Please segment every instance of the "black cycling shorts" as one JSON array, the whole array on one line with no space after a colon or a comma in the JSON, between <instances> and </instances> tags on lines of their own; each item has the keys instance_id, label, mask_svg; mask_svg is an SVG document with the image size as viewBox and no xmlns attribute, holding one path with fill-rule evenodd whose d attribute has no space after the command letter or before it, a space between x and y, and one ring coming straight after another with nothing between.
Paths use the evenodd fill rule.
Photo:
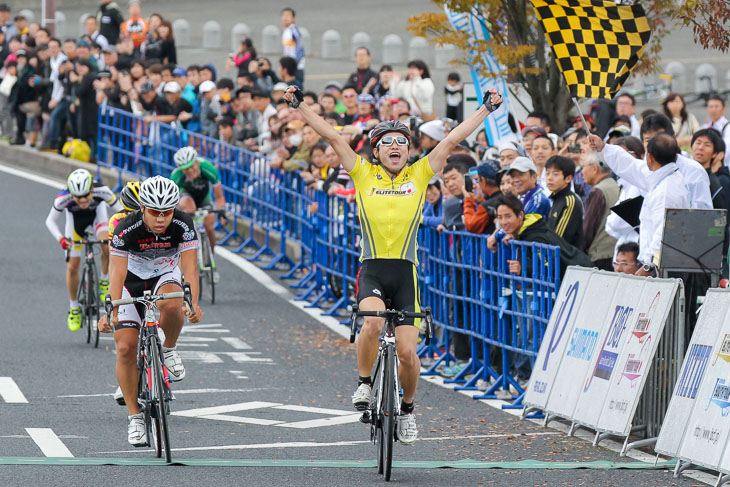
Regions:
<instances>
[{"instance_id":1,"label":"black cycling shorts","mask_svg":"<svg viewBox=\"0 0 730 487\"><path fill-rule=\"evenodd\" d=\"M158 293L160 288L164 285L169 283L173 283L179 286L182 291L181 274L179 267L175 267L174 269L160 276L154 277L150 279L142 279L130 272L128 272L124 285L122 297L141 297L146 290L150 291L154 294ZM140 303L119 306L118 315L119 321L114 330L128 328L139 328L144 320L145 314L145 306Z\"/></svg>"},{"instance_id":2,"label":"black cycling shorts","mask_svg":"<svg viewBox=\"0 0 730 487\"><path fill-rule=\"evenodd\" d=\"M413 312L420 312L417 276L415 265L411 261L396 259L370 259L362 262L357 278L356 292L358 304L367 297L375 297L381 299L391 309ZM410 318L395 325L414 325L414 319Z\"/></svg>"}]
</instances>

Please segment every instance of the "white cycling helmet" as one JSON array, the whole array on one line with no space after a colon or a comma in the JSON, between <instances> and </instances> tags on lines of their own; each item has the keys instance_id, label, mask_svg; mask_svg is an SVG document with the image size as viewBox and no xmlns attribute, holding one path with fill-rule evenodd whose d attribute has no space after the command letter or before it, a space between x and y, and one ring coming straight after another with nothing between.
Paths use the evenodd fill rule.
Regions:
<instances>
[{"instance_id":1,"label":"white cycling helmet","mask_svg":"<svg viewBox=\"0 0 730 487\"><path fill-rule=\"evenodd\" d=\"M185 146L177 150L174 156L174 160L176 167L183 170L191 167L198 156L197 151L193 147L189 146Z\"/></svg>"},{"instance_id":2,"label":"white cycling helmet","mask_svg":"<svg viewBox=\"0 0 730 487\"><path fill-rule=\"evenodd\" d=\"M93 181L92 175L88 170L81 168L75 170L68 176L67 185L70 194L74 196L85 196L91 192Z\"/></svg>"},{"instance_id":3,"label":"white cycling helmet","mask_svg":"<svg viewBox=\"0 0 730 487\"><path fill-rule=\"evenodd\" d=\"M172 180L159 175L147 179L142 182L139 192L139 201L141 206L148 208L162 211L175 208L179 202L180 194L178 187Z\"/></svg>"}]
</instances>

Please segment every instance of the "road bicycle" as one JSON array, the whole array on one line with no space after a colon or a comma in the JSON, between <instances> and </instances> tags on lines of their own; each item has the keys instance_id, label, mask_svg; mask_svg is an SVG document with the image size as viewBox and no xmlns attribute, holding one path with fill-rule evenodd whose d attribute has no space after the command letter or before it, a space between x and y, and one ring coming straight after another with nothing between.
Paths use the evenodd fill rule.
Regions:
<instances>
[{"instance_id":1,"label":"road bicycle","mask_svg":"<svg viewBox=\"0 0 730 487\"><path fill-rule=\"evenodd\" d=\"M401 395L398 372L398 362L395 332L396 323L402 322L408 318L418 318L423 320L422 328L426 345L430 343L433 328L431 308L426 307L421 313L389 309L382 311L360 311L357 305L352 305L350 343L354 343L358 326L358 317L376 317L385 319L377 358L372 376L372 393L370 402L359 421L370 425L370 439L377 446L378 473L384 475L385 481L390 481L392 469L393 445L396 440L396 419L400 413Z\"/></svg>"},{"instance_id":2,"label":"road bicycle","mask_svg":"<svg viewBox=\"0 0 730 487\"><path fill-rule=\"evenodd\" d=\"M214 258L214 254L210 244L204 224L204 220L207 215L211 213L216 213L219 218L225 218L225 214L224 210L216 210L209 208L201 208L196 210L193 220L199 241L198 250L199 282L199 291L201 298L205 288L210 298L211 304L215 303L216 266Z\"/></svg>"},{"instance_id":3,"label":"road bicycle","mask_svg":"<svg viewBox=\"0 0 730 487\"><path fill-rule=\"evenodd\" d=\"M164 453L166 462L172 462L168 424L167 420L170 413L170 402L173 398L170 387L171 381L162 353L156 302L162 300L183 298L188 310L193 313L192 298L189 283L184 283L184 291L158 294L153 294L149 291L144 291L143 296L113 300L108 294L105 303L107 316L111 316L114 308L121 305L134 304L143 304L145 308L144 322L140 328L137 351L137 365L139 373L138 392L138 401L143 412L148 441L147 446L154 446L158 459Z\"/></svg>"},{"instance_id":4,"label":"road bicycle","mask_svg":"<svg viewBox=\"0 0 730 487\"><path fill-rule=\"evenodd\" d=\"M87 233L84 239L78 241L74 241L74 244L82 244L83 248L84 262L80 281L77 292L77 297L81 310L81 320L82 328L86 328L86 342L91 343L93 336L94 347L97 348L99 343L99 332L97 324L99 320L101 309L101 300L98 275L96 266L95 257L94 246L99 245L107 245L107 240L96 240L92 233ZM66 262L70 257L70 249L66 251Z\"/></svg>"}]
</instances>

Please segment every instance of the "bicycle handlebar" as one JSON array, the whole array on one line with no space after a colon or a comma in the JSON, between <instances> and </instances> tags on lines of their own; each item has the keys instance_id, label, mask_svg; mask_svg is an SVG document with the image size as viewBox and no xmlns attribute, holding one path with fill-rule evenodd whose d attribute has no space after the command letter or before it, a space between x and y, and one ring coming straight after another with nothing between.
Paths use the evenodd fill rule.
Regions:
<instances>
[{"instance_id":1,"label":"bicycle handlebar","mask_svg":"<svg viewBox=\"0 0 730 487\"><path fill-rule=\"evenodd\" d=\"M375 317L400 321L410 318L419 318L424 320L426 324L426 328L424 331L426 345L429 345L432 337L432 311L430 307L424 308L422 312L414 312L399 310L389 309L378 311L360 311L358 305L352 305L350 339L350 343L354 343L357 330L357 317Z\"/></svg>"},{"instance_id":2,"label":"bicycle handlebar","mask_svg":"<svg viewBox=\"0 0 730 487\"><path fill-rule=\"evenodd\" d=\"M87 244L91 244L108 245L108 239L101 240L91 239L84 239L82 240L77 240L69 241L73 244L79 244L79 243L83 245ZM65 249L65 261L68 262L70 258L71 248L67 248L69 249Z\"/></svg>"},{"instance_id":3,"label":"bicycle handlebar","mask_svg":"<svg viewBox=\"0 0 730 487\"><path fill-rule=\"evenodd\" d=\"M160 300L176 299L183 298L186 306L188 310L191 314L194 313L194 309L192 305L192 296L189 283L183 283L184 291L158 294L136 297L124 298L113 300L107 293L105 304L105 308L108 316L112 315L113 308L123 305L141 303L141 304L150 305Z\"/></svg>"}]
</instances>

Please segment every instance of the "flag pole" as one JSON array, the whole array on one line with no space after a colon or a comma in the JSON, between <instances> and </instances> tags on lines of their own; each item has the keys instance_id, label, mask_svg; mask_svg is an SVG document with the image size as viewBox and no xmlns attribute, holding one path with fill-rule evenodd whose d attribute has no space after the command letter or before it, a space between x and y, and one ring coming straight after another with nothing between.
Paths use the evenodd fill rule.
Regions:
<instances>
[{"instance_id":1,"label":"flag pole","mask_svg":"<svg viewBox=\"0 0 730 487\"><path fill-rule=\"evenodd\" d=\"M592 133L588 126L583 114L582 110L576 98L577 97L571 97L571 98L575 105L578 111L579 116L583 123L587 133L590 134Z\"/></svg>"}]
</instances>

